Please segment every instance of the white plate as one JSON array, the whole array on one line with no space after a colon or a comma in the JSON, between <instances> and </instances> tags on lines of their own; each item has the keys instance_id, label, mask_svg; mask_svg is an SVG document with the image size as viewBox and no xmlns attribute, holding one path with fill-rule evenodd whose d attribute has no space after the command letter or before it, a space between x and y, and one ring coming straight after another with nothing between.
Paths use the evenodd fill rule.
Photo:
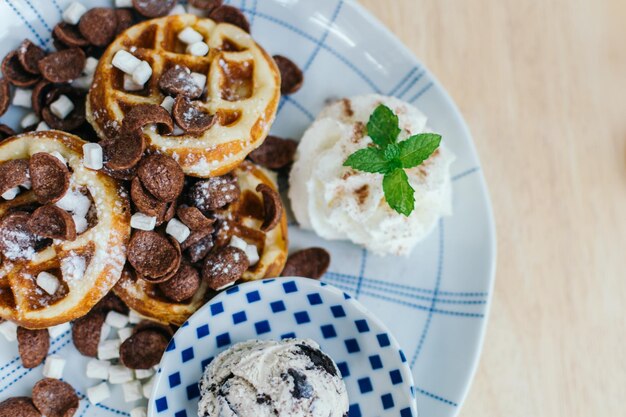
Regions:
<instances>
[{"instance_id":1,"label":"white plate","mask_svg":"<svg viewBox=\"0 0 626 417\"><path fill-rule=\"evenodd\" d=\"M416 417L413 381L406 357L395 339L381 322L352 297L329 285L305 278L280 278L253 282L240 285L223 292L198 311L178 330L163 357L149 406L148 417L172 416L179 417L195 417L198 412L197 404L199 397L198 384L205 368L218 354L234 344L254 339L275 340L290 338L308 338L317 341L323 351L336 362L345 382L349 399L349 416L355 417L397 416L402 417Z\"/></svg>"},{"instance_id":2,"label":"white plate","mask_svg":"<svg viewBox=\"0 0 626 417\"><path fill-rule=\"evenodd\" d=\"M470 134L456 107L440 84L397 38L353 0L234 0L229 3L243 8L251 20L254 37L272 54L282 54L291 58L305 70L306 83L300 92L284 100L273 133L280 136L298 138L328 98L375 92L397 96L415 104L429 117L430 126L440 133L458 158L453 166L454 184L454 215L443 219L433 234L416 248L409 258L379 258L349 243L326 242L293 226L289 229L293 249L315 245L327 248L333 254L333 262L325 280L350 293L388 326L406 353L415 378L418 408L421 415L431 417L455 416L465 397L477 364L484 333L495 269L495 241L493 216L486 187ZM60 11L70 0L4 0L0 5L0 54L4 55L26 37L51 48L50 31L60 17ZM31 371L22 369L16 357L16 347L12 345L0 350L0 399L11 395L28 394L33 384L41 375L41 368ZM67 379L82 393L97 382L84 377L84 360L73 349L67 335L54 342L51 350L69 357L74 364L66 373ZM126 412L133 406L122 402L119 391L114 391L114 398L97 407L88 406L84 400L77 416L88 412L89 416L111 416ZM0 121L16 126L19 115L12 109ZM90 0L89 5L110 5L112 1Z\"/></svg>"}]
</instances>

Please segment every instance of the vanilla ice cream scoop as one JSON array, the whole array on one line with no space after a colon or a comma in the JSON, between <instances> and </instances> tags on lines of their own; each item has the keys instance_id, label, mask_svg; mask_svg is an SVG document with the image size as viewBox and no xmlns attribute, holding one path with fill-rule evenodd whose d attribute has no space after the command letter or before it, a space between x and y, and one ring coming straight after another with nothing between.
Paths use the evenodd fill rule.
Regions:
<instances>
[{"instance_id":1,"label":"vanilla ice cream scoop","mask_svg":"<svg viewBox=\"0 0 626 417\"><path fill-rule=\"evenodd\" d=\"M349 405L346 388L336 365L331 358L322 352L314 341L306 339L288 339L280 341L251 341L240 343L221 353L207 366L200 384L201 396L198 417L276 417L346 417Z\"/></svg>"},{"instance_id":2,"label":"vanilla ice cream scoop","mask_svg":"<svg viewBox=\"0 0 626 417\"><path fill-rule=\"evenodd\" d=\"M338 101L326 107L305 133L299 145L290 177L289 197L295 217L302 227L312 230L323 238L330 240L349 240L366 248L379 255L408 255L417 243L431 232L441 216L451 214L451 185L450 166L455 156L444 146L445 138L432 156L422 164L406 171L411 185L415 192L415 209L408 217L394 211L385 201L382 183L383 175L358 171L342 165L351 154L370 145L372 141L367 134L366 126L370 116L380 104L387 105L398 117L401 130L398 141L402 141L416 134L430 132L426 126L427 119L417 108L396 98L377 95L366 95Z\"/></svg>"}]
</instances>

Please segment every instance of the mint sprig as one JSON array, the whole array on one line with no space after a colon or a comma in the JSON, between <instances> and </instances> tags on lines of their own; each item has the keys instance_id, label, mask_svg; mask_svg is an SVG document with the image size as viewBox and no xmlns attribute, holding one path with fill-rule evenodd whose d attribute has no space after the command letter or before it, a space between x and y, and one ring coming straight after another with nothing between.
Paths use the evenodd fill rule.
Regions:
<instances>
[{"instance_id":1,"label":"mint sprig","mask_svg":"<svg viewBox=\"0 0 626 417\"><path fill-rule=\"evenodd\" d=\"M391 208L403 215L408 216L412 213L415 207L414 189L410 185L405 169L413 168L421 164L429 158L441 144L441 136L436 134L428 133L414 135L398 143L398 137L401 131L398 117L390 108L381 104L372 112L367 125L367 133L373 141L373 145L357 151L348 157L344 165L363 172L383 174L383 188L385 199Z\"/></svg>"}]
</instances>

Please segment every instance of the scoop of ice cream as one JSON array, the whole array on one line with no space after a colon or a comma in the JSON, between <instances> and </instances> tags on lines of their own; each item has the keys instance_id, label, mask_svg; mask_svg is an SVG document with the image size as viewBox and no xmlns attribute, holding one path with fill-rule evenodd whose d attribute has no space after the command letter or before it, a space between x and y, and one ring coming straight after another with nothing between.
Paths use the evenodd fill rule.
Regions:
<instances>
[{"instance_id":1,"label":"scoop of ice cream","mask_svg":"<svg viewBox=\"0 0 626 417\"><path fill-rule=\"evenodd\" d=\"M322 352L314 341L301 339L290 339L281 341L250 341L238 344L218 355L206 369L200 385L201 394L198 417L208 417L343 417L347 415L349 404L345 385L337 367L331 358Z\"/></svg>"},{"instance_id":2,"label":"scoop of ice cream","mask_svg":"<svg viewBox=\"0 0 626 417\"><path fill-rule=\"evenodd\" d=\"M451 213L451 189L450 166L454 159L452 153L442 144L429 159L421 165L406 171L411 185L415 191L415 210L407 217L396 212L386 203L382 186L383 175L357 171L342 165L353 152L372 144L372 139L367 135L366 126L370 116L377 106L384 103L398 115L401 131L398 141L402 141L416 134L428 132L426 117L417 108L396 98L377 95L367 95L338 101L326 107L305 133L299 145L290 177L289 196L294 214L301 226L314 231L320 236L329 240L350 240L380 255L408 255L414 246L431 232L440 217Z\"/></svg>"}]
</instances>

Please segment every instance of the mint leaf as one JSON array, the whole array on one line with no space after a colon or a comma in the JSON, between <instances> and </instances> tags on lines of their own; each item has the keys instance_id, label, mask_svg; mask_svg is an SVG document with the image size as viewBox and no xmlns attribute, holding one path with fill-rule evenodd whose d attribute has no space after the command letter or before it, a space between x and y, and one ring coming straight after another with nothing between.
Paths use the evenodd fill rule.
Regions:
<instances>
[{"instance_id":1,"label":"mint leaf","mask_svg":"<svg viewBox=\"0 0 626 417\"><path fill-rule=\"evenodd\" d=\"M370 147L359 150L350 155L343 165L361 171L372 173L385 173L390 170L388 162L384 155L383 151L377 148Z\"/></svg>"},{"instance_id":2,"label":"mint leaf","mask_svg":"<svg viewBox=\"0 0 626 417\"><path fill-rule=\"evenodd\" d=\"M403 168L412 168L418 166L431 156L434 151L439 147L441 140L441 136L436 134L426 133L415 135L399 143L400 155L398 156Z\"/></svg>"},{"instance_id":3,"label":"mint leaf","mask_svg":"<svg viewBox=\"0 0 626 417\"><path fill-rule=\"evenodd\" d=\"M409 183L407 173L402 169L395 169L389 173L385 174L383 180L383 189L385 196L385 198L391 208L399 213L408 217L414 209L415 201L414 194L414 190Z\"/></svg>"},{"instance_id":4,"label":"mint leaf","mask_svg":"<svg viewBox=\"0 0 626 417\"><path fill-rule=\"evenodd\" d=\"M375 144L383 148L390 144L395 143L400 132L399 123L399 119L389 107L381 104L374 111L370 117L367 126L367 130L368 134L372 139Z\"/></svg>"}]
</instances>

